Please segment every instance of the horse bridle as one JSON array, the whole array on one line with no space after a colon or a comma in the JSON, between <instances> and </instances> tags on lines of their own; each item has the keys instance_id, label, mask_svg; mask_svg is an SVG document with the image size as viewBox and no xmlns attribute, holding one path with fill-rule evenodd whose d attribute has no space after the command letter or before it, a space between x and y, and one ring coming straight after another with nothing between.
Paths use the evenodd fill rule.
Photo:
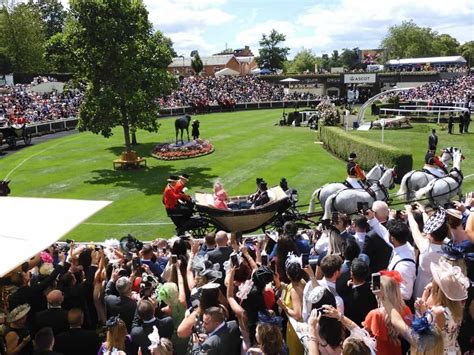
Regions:
<instances>
[{"instance_id":1,"label":"horse bridle","mask_svg":"<svg viewBox=\"0 0 474 355\"><path fill-rule=\"evenodd\" d=\"M386 169L384 165L382 164L377 166L380 168L381 172L381 176L383 176L383 175L386 171ZM378 179L367 179L367 182L371 184L372 183L374 183L378 181Z\"/></svg>"}]
</instances>

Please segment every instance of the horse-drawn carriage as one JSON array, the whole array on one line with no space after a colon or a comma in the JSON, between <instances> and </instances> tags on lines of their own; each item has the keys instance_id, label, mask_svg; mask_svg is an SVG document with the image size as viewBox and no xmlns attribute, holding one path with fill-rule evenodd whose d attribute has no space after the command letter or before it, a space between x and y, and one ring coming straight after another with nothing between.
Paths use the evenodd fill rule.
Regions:
<instances>
[{"instance_id":1,"label":"horse-drawn carriage","mask_svg":"<svg viewBox=\"0 0 474 355\"><path fill-rule=\"evenodd\" d=\"M178 235L182 235L189 231L195 237L203 237L207 233L211 231L222 230L229 232L236 232L249 233L259 229L268 230L280 228L287 221L293 221L301 228L309 228L317 224L311 218L321 214L316 212L309 214L299 212L289 196L283 190L280 186L276 186L267 190L270 200L267 204L254 208L250 208L234 210L230 209L219 209L214 207L214 199L212 194L206 193L195 193L194 215L177 228ZM229 201L236 204L248 201L249 195L229 197Z\"/></svg>"},{"instance_id":2,"label":"horse-drawn carriage","mask_svg":"<svg viewBox=\"0 0 474 355\"><path fill-rule=\"evenodd\" d=\"M29 145L31 142L31 134L28 133L27 129L26 124L20 125L12 125L8 124L0 127L0 145L5 143L11 148L16 147L18 141L23 140L25 145Z\"/></svg>"}]
</instances>

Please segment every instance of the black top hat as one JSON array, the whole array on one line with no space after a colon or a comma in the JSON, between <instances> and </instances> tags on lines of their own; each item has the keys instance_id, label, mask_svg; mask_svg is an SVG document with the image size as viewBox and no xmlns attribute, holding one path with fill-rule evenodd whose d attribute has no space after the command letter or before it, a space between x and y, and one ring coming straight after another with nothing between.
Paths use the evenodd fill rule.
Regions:
<instances>
[{"instance_id":1,"label":"black top hat","mask_svg":"<svg viewBox=\"0 0 474 355\"><path fill-rule=\"evenodd\" d=\"M349 156L350 160L351 159L357 158L357 156L355 152L351 152Z\"/></svg>"}]
</instances>

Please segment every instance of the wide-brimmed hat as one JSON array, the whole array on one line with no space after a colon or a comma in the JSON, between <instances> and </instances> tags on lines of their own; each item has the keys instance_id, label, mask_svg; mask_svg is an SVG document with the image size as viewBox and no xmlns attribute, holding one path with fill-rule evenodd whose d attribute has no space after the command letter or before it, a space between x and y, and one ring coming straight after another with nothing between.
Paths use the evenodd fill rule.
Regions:
<instances>
[{"instance_id":1,"label":"wide-brimmed hat","mask_svg":"<svg viewBox=\"0 0 474 355\"><path fill-rule=\"evenodd\" d=\"M434 214L430 216L426 223L425 223L423 228L423 232L427 234L431 233L437 230L445 223L446 219L446 213L444 209L438 209Z\"/></svg>"},{"instance_id":2,"label":"wide-brimmed hat","mask_svg":"<svg viewBox=\"0 0 474 355\"><path fill-rule=\"evenodd\" d=\"M15 322L19 320L27 315L31 308L28 304L23 304L13 309L9 314L6 320L10 323Z\"/></svg>"},{"instance_id":3,"label":"wide-brimmed hat","mask_svg":"<svg viewBox=\"0 0 474 355\"><path fill-rule=\"evenodd\" d=\"M451 208L446 210L446 213L451 216L460 220L462 220L462 214L459 210Z\"/></svg>"},{"instance_id":4,"label":"wide-brimmed hat","mask_svg":"<svg viewBox=\"0 0 474 355\"><path fill-rule=\"evenodd\" d=\"M468 278L462 274L460 267L454 266L447 262L440 259L438 263L431 262L430 267L433 279L440 288L447 298L453 301L461 301L467 299L468 295L467 289L469 288L470 282Z\"/></svg>"},{"instance_id":5,"label":"wide-brimmed hat","mask_svg":"<svg viewBox=\"0 0 474 355\"><path fill-rule=\"evenodd\" d=\"M307 301L311 303L311 304L315 304L319 302L322 298L324 294L326 288L322 286L318 286L311 290L311 291L307 297Z\"/></svg>"}]
</instances>

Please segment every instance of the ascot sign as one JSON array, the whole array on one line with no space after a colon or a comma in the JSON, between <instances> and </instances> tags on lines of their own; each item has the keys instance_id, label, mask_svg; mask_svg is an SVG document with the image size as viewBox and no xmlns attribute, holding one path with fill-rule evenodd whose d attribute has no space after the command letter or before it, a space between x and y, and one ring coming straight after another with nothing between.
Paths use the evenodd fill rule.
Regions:
<instances>
[{"instance_id":1,"label":"ascot sign","mask_svg":"<svg viewBox=\"0 0 474 355\"><path fill-rule=\"evenodd\" d=\"M376 74L372 73L370 74L345 74L344 77L344 83L347 84L369 83L375 83L376 81Z\"/></svg>"}]
</instances>

